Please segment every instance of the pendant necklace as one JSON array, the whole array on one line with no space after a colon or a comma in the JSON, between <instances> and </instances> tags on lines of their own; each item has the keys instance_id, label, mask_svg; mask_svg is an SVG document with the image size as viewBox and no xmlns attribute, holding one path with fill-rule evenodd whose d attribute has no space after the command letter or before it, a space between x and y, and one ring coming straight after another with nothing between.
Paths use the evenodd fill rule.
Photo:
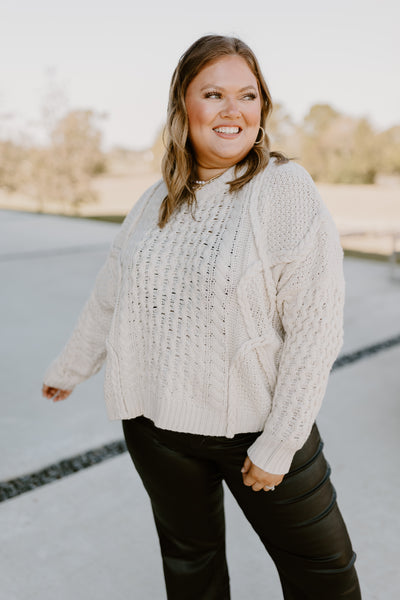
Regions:
<instances>
[{"instance_id":1,"label":"pendant necklace","mask_svg":"<svg viewBox=\"0 0 400 600\"><path fill-rule=\"evenodd\" d=\"M224 174L228 169L226 169L226 170L219 174L213 177L208 180L196 180L193 182L196 186L201 187L202 187L207 184L210 183L216 179Z\"/></svg>"}]
</instances>

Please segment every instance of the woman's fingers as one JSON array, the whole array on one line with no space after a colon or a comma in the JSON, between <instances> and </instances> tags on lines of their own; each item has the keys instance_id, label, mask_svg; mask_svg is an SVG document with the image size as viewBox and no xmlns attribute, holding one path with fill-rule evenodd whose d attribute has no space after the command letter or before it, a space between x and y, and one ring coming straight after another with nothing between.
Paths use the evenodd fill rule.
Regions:
<instances>
[{"instance_id":1,"label":"woman's fingers","mask_svg":"<svg viewBox=\"0 0 400 600\"><path fill-rule=\"evenodd\" d=\"M71 394L72 390L63 390L49 386L43 384L42 391L42 395L45 397L54 401L63 400L69 396Z\"/></svg>"},{"instance_id":2,"label":"woman's fingers","mask_svg":"<svg viewBox=\"0 0 400 600\"><path fill-rule=\"evenodd\" d=\"M266 484L262 482L255 481L250 487L252 488L252 490L257 492L262 490L267 491L271 491L275 489L275 485L272 485Z\"/></svg>"},{"instance_id":3,"label":"woman's fingers","mask_svg":"<svg viewBox=\"0 0 400 600\"><path fill-rule=\"evenodd\" d=\"M56 393L56 389L51 387L44 384L43 383L42 390L42 395L45 397L50 398Z\"/></svg>"},{"instance_id":4,"label":"woman's fingers","mask_svg":"<svg viewBox=\"0 0 400 600\"><path fill-rule=\"evenodd\" d=\"M249 457L247 455L245 461L241 470L242 473L247 473L251 467L252 463Z\"/></svg>"},{"instance_id":5,"label":"woman's fingers","mask_svg":"<svg viewBox=\"0 0 400 600\"><path fill-rule=\"evenodd\" d=\"M55 396L53 398L54 401L63 400L67 398L70 394L72 392L64 390L59 390Z\"/></svg>"},{"instance_id":6,"label":"woman's fingers","mask_svg":"<svg viewBox=\"0 0 400 600\"><path fill-rule=\"evenodd\" d=\"M256 482L251 486L253 490L253 491L257 491L257 492L263 489L263 484Z\"/></svg>"},{"instance_id":7,"label":"woman's fingers","mask_svg":"<svg viewBox=\"0 0 400 600\"><path fill-rule=\"evenodd\" d=\"M267 491L273 491L277 485L279 485L283 479L284 475L271 474L254 465L248 456L247 456L242 469L243 482L245 486L251 487L254 491L258 491L262 490Z\"/></svg>"},{"instance_id":8,"label":"woman's fingers","mask_svg":"<svg viewBox=\"0 0 400 600\"><path fill-rule=\"evenodd\" d=\"M250 480L247 480L247 482L244 481L244 484L252 488L252 490L257 492L262 490L266 491L270 491L276 487L271 484L272 485L268 485L262 482Z\"/></svg>"}]
</instances>

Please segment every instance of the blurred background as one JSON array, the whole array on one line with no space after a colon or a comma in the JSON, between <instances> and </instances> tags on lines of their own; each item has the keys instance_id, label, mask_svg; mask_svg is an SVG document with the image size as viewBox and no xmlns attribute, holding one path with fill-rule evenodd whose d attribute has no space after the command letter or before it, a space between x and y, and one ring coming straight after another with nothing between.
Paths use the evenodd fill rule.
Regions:
<instances>
[{"instance_id":1,"label":"blurred background","mask_svg":"<svg viewBox=\"0 0 400 600\"><path fill-rule=\"evenodd\" d=\"M0 45L2 58L0 72L0 207L5 208L121 220L143 191L160 176L159 167L163 150L162 135L170 78L179 57L196 38L208 32L240 36L252 47L258 56L276 105L268 126L274 147L294 156L313 175L337 223L346 249L387 257L394 251L400 222L400 86L395 64L400 53L400 4L394 0L341 0L328 4L314 0L277 2L268 0L254 0L247 9L239 0L217 3L210 0L191 6L181 0L142 3L125 0L72 0L65 2L50 0L3 0L0 11Z\"/></svg>"},{"instance_id":2,"label":"blurred background","mask_svg":"<svg viewBox=\"0 0 400 600\"><path fill-rule=\"evenodd\" d=\"M400 268L400 82L398 72L400 49L400 3L396 0L301 0L203 1L74 0L0 0L0 340L1 387L0 396L0 597L9 600L165 599L160 555L149 500L124 448L120 421L109 422L103 402L103 380L100 374L79 385L69 399L55 404L41 397L42 374L68 338L121 222L143 191L160 176L162 137L170 79L179 57L194 40L207 33L237 35L249 44L258 57L276 106L267 127L274 147L292 156L311 173L339 229L345 253L346 298L344 316L344 345L334 366L318 421L339 500L358 557L357 562L364 600L398 600L400 584L397 558L400 554L398 496L400 484L399 454ZM229 564L233 599L282 600L278 574L229 492L225 489Z\"/></svg>"}]
</instances>

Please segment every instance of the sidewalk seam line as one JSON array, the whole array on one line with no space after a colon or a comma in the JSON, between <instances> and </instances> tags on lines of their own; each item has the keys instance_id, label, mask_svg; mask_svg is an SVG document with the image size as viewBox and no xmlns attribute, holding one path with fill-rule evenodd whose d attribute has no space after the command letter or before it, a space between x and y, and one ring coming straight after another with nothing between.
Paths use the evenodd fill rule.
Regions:
<instances>
[{"instance_id":1,"label":"sidewalk seam line","mask_svg":"<svg viewBox=\"0 0 400 600\"><path fill-rule=\"evenodd\" d=\"M0 482L0 503L58 480L100 463L124 453L127 451L125 440L121 439L57 462L35 472L6 481ZM358 361L367 356L370 356L400 344L400 334L391 338L345 355L339 356L333 364L332 371L333 371Z\"/></svg>"}]
</instances>

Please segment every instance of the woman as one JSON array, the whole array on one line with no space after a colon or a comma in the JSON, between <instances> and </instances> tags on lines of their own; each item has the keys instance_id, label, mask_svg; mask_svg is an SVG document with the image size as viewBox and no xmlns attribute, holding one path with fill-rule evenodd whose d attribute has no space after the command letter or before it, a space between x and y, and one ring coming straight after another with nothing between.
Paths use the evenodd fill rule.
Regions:
<instances>
[{"instance_id":1,"label":"woman","mask_svg":"<svg viewBox=\"0 0 400 600\"><path fill-rule=\"evenodd\" d=\"M344 288L343 255L336 228L305 169L270 150L264 124L272 108L271 97L254 54L241 40L220 36L205 36L196 41L182 56L172 78L167 119L167 147L163 162L163 177L142 196L124 221L69 341L44 377L43 395L54 400L65 399L76 385L99 370L106 357L105 396L110 419L121 419L128 450L149 494L160 542L168 599L222 600L229 599L229 577L226 563L222 480L225 481L277 566L285 599L360 599L360 594L350 540L336 502L315 419L326 389L329 372L342 344Z\"/></svg>"}]
</instances>

